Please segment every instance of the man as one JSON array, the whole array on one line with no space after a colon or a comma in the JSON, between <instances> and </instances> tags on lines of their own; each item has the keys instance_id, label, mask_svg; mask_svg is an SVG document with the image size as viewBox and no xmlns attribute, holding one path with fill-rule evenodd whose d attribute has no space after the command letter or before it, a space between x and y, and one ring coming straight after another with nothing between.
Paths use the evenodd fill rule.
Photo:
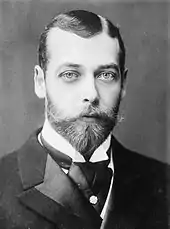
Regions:
<instances>
[{"instance_id":1,"label":"man","mask_svg":"<svg viewBox=\"0 0 170 229\"><path fill-rule=\"evenodd\" d=\"M125 48L119 30L108 20L93 13L81 10L75 10L56 16L41 35L39 46L39 65L35 65L35 92L38 97L45 99L45 121L43 127L34 133L22 148L1 159L0 164L0 229L54 229L108 229L168 229L167 188L167 168L163 164L135 153L125 148L113 137L111 133L118 120L118 113L120 101L125 96L125 86L127 71L125 67Z\"/></svg>"}]
</instances>

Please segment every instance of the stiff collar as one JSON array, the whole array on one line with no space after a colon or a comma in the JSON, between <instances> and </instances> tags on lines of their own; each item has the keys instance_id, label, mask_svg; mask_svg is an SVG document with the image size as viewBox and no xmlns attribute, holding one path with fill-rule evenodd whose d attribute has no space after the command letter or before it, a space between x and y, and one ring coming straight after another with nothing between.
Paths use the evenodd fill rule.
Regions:
<instances>
[{"instance_id":1,"label":"stiff collar","mask_svg":"<svg viewBox=\"0 0 170 229\"><path fill-rule=\"evenodd\" d=\"M71 144L54 130L51 126L47 119L46 119L44 123L43 128L41 133L45 141L54 148L64 153L69 156L74 160L72 161L81 162L85 162L85 160L83 156L77 151L73 148ZM106 160L108 159L107 151L109 148L111 140L111 133L106 140L96 149L90 159L90 162L96 162Z\"/></svg>"}]
</instances>

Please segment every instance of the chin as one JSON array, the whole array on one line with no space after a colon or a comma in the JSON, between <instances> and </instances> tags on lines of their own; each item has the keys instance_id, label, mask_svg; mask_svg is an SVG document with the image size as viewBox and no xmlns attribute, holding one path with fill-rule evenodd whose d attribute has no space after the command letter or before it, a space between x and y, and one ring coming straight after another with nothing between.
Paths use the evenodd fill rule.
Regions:
<instances>
[{"instance_id":1,"label":"chin","mask_svg":"<svg viewBox=\"0 0 170 229\"><path fill-rule=\"evenodd\" d=\"M92 151L93 151L101 145L105 140L113 129L113 128L115 124L115 120L112 119L112 120L108 118L107 120L97 119L91 120L82 119L68 120L56 121L50 117L49 121L57 133L58 133L66 139L76 150L77 151L83 155L87 152Z\"/></svg>"},{"instance_id":2,"label":"chin","mask_svg":"<svg viewBox=\"0 0 170 229\"><path fill-rule=\"evenodd\" d=\"M83 155L87 152L90 151L94 151L99 145L103 143L110 133L112 129L113 128L106 128L103 126L97 123L88 123L84 122L80 123L80 121L77 125L77 123L73 125L69 126L69 130L67 130L67 132L66 136L65 136L72 146L79 152Z\"/></svg>"}]
</instances>

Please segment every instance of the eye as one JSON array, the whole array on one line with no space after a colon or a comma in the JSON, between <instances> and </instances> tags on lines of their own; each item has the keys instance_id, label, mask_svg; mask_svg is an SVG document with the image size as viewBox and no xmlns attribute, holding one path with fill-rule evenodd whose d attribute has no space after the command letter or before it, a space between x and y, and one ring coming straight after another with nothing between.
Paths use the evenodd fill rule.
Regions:
<instances>
[{"instance_id":1,"label":"eye","mask_svg":"<svg viewBox=\"0 0 170 229\"><path fill-rule=\"evenodd\" d=\"M116 73L112 72L103 72L99 74L97 78L103 81L105 81L109 82L117 79L118 77L118 75Z\"/></svg>"},{"instance_id":2,"label":"eye","mask_svg":"<svg viewBox=\"0 0 170 229\"><path fill-rule=\"evenodd\" d=\"M67 71L63 73L60 75L65 81L72 81L76 80L79 76L79 73L78 73L74 71Z\"/></svg>"}]
</instances>

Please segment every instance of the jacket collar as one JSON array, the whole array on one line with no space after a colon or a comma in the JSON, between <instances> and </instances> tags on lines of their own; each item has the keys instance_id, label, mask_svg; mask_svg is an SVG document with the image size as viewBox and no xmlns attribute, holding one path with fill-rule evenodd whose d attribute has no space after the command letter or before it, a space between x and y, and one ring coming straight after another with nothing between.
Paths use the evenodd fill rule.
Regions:
<instances>
[{"instance_id":1,"label":"jacket collar","mask_svg":"<svg viewBox=\"0 0 170 229\"><path fill-rule=\"evenodd\" d=\"M101 223L101 219L95 210L91 205L85 198L74 184L60 168L59 166L55 165L55 171L57 175L55 178L55 185L50 189L51 193L59 192L55 196L55 202L48 192L48 196L40 190L44 190L45 179L45 173L47 161L48 154L46 150L40 145L37 139L37 135L42 130L40 129L34 133L26 143L19 151L18 156L18 161L19 171L23 187L23 192L18 196L21 203L28 207L47 219L56 224L65 225L65 227L70 229L75 228L79 229L84 227L90 229L90 225L92 225L92 228L99 228ZM56 190L56 186L61 188Z\"/></svg>"},{"instance_id":2,"label":"jacket collar","mask_svg":"<svg viewBox=\"0 0 170 229\"><path fill-rule=\"evenodd\" d=\"M117 228L124 228L131 229L138 228L143 220L141 222L142 215L146 213L146 209L144 207L146 196L142 194L147 185L147 177L145 177L144 168L141 168L141 161L145 160L143 156L139 155L135 152L129 150L125 148L112 136L112 147L114 166L114 179L109 203L105 217L103 221L100 229L104 229L108 228L109 229L113 228L113 224Z\"/></svg>"},{"instance_id":3,"label":"jacket collar","mask_svg":"<svg viewBox=\"0 0 170 229\"><path fill-rule=\"evenodd\" d=\"M38 134L41 130L41 128L31 135L29 139L23 146L19 151L18 156L18 162L21 179L23 185L23 189L26 190L35 186L43 182L45 172L47 157L47 152L39 143L37 137Z\"/></svg>"}]
</instances>

